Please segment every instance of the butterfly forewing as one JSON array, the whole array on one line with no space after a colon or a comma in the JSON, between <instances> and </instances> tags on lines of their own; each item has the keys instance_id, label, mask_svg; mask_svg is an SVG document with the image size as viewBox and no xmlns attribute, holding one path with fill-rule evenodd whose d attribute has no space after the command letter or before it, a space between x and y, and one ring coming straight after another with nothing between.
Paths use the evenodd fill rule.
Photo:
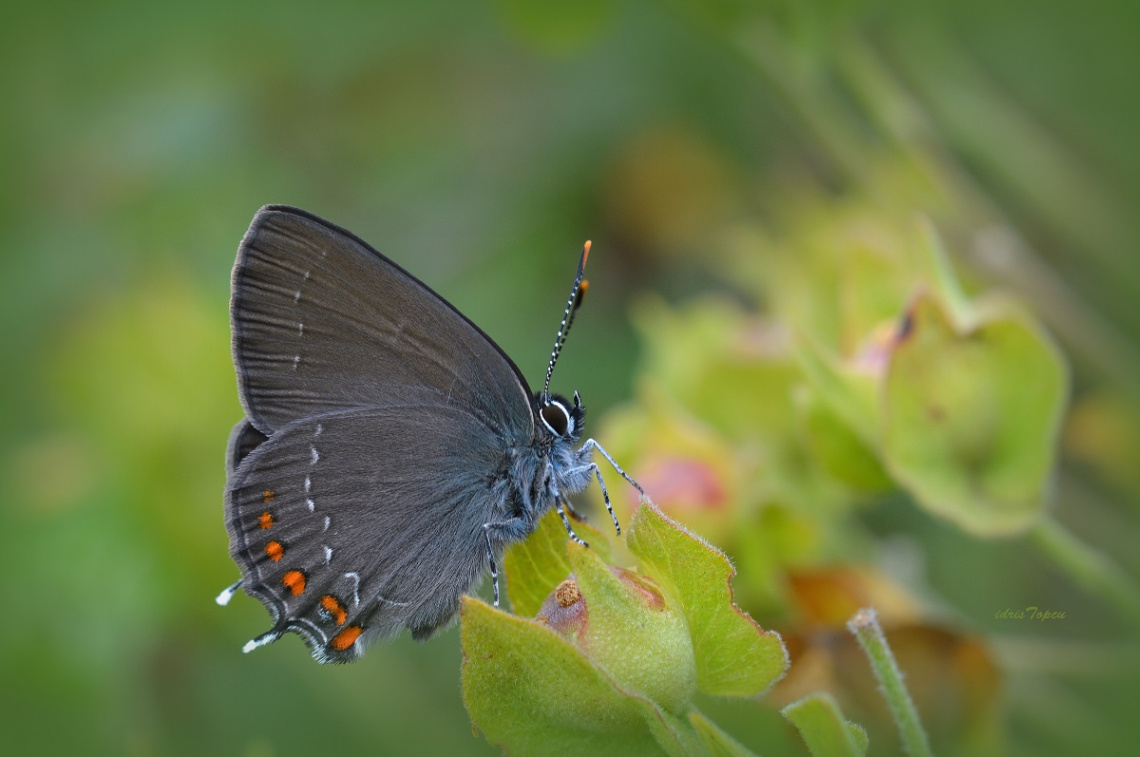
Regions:
<instances>
[{"instance_id":1,"label":"butterfly forewing","mask_svg":"<svg viewBox=\"0 0 1140 757\"><path fill-rule=\"evenodd\" d=\"M240 246L234 270L231 309L234 360L238 375L240 397L251 424L267 435L293 421L334 410L400 404L412 393L435 392L441 402L461 406L497 429L528 438L533 430L529 388L515 365L483 332L425 285L352 234L301 210L269 205L258 212Z\"/></svg>"},{"instance_id":2,"label":"butterfly forewing","mask_svg":"<svg viewBox=\"0 0 1140 757\"><path fill-rule=\"evenodd\" d=\"M226 473L228 479L244 458L258 446L268 438L255 428L248 419L244 418L233 428L227 445L226 458Z\"/></svg>"}]
</instances>

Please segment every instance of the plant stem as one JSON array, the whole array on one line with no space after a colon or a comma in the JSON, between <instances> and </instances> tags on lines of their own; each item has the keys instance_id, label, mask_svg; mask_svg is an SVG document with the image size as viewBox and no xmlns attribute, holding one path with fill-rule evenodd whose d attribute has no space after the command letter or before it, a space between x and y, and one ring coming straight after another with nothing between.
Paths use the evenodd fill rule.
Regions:
<instances>
[{"instance_id":1,"label":"plant stem","mask_svg":"<svg viewBox=\"0 0 1140 757\"><path fill-rule=\"evenodd\" d=\"M922 726L917 711L904 683L903 678L873 609L861 609L848 622L847 627L854 635L867 656L899 730L904 750L911 757L933 757L926 733Z\"/></svg>"},{"instance_id":2,"label":"plant stem","mask_svg":"<svg viewBox=\"0 0 1140 757\"><path fill-rule=\"evenodd\" d=\"M1140 592L1117 565L1095 550L1079 540L1061 524L1046 516L1029 534L1031 541L1060 568L1085 589L1106 599L1114 605L1134 624L1140 624Z\"/></svg>"}]
</instances>

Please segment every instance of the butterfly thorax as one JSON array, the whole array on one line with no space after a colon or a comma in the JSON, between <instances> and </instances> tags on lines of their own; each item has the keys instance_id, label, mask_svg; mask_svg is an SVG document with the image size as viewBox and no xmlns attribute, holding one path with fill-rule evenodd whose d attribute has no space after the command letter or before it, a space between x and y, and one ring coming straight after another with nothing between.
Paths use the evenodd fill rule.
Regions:
<instances>
[{"instance_id":1,"label":"butterfly thorax","mask_svg":"<svg viewBox=\"0 0 1140 757\"><path fill-rule=\"evenodd\" d=\"M536 423L533 438L527 443L507 448L501 468L492 478L492 487L503 506L501 516L517 520L515 526L502 534L509 541L523 537L533 531L539 519L559 502L586 488L590 480L591 453L587 448L576 449L584 424L584 410L576 394L573 403L559 395L553 395L544 402L541 393L534 398Z\"/></svg>"}]
</instances>

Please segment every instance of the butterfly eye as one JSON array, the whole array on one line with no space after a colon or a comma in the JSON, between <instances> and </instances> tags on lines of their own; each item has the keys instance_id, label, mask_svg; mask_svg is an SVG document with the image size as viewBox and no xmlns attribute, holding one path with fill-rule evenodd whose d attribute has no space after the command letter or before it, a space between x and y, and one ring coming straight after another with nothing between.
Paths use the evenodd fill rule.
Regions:
<instances>
[{"instance_id":1,"label":"butterfly eye","mask_svg":"<svg viewBox=\"0 0 1140 757\"><path fill-rule=\"evenodd\" d=\"M541 409L540 414L543 422L552 433L559 437L565 436L571 431L571 418L567 409L559 401L555 400L547 404Z\"/></svg>"}]
</instances>

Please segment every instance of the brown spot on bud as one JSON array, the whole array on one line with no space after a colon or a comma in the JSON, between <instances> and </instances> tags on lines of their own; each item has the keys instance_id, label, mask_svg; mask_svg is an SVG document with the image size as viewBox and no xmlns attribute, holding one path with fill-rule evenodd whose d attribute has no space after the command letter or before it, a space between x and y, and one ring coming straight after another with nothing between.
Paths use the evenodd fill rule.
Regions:
<instances>
[{"instance_id":1,"label":"brown spot on bud","mask_svg":"<svg viewBox=\"0 0 1140 757\"><path fill-rule=\"evenodd\" d=\"M577 632L581 629L587 618L587 603L573 575L559 584L544 602L536 617L536 621L547 625L553 630L564 636L568 636Z\"/></svg>"},{"instance_id":2,"label":"brown spot on bud","mask_svg":"<svg viewBox=\"0 0 1140 757\"><path fill-rule=\"evenodd\" d=\"M568 579L560 583L554 592L554 596L559 605L564 608L570 607L578 602L582 599L582 594L580 589L574 580Z\"/></svg>"}]
</instances>

